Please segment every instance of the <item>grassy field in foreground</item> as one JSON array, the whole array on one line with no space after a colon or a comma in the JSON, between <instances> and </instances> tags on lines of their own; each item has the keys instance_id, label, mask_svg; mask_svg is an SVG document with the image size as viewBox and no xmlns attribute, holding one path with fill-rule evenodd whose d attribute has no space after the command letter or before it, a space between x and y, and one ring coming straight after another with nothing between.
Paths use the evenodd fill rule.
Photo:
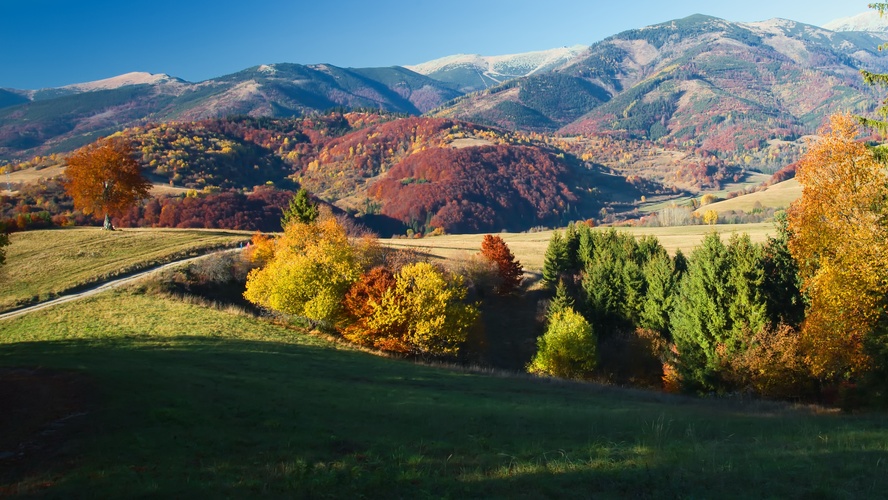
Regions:
<instances>
[{"instance_id":1,"label":"grassy field in foreground","mask_svg":"<svg viewBox=\"0 0 888 500\"><path fill-rule=\"evenodd\" d=\"M808 410L731 401L704 401L590 385L468 373L373 356L244 316L134 292L118 291L0 322L0 368L39 366L56 374L72 373L91 385L78 416L56 430L60 437L0 470L0 494L35 494L63 498L88 495L102 497L234 497L271 496L345 498L590 498L694 498L869 498L882 496L888 487L888 418L882 414L858 415L817 414Z\"/></svg>"},{"instance_id":2,"label":"grassy field in foreground","mask_svg":"<svg viewBox=\"0 0 888 500\"><path fill-rule=\"evenodd\" d=\"M678 248L687 255L701 242L705 235L714 230L728 238L732 232L749 234L753 242L763 242L775 232L773 223L768 223L704 226L705 225L672 227L620 227L617 231L624 231L639 237L649 235L657 237L663 246L673 255ZM387 246L414 248L440 259L457 259L479 252L483 234L437 236L420 239L385 239L381 242ZM533 233L499 233L526 270L537 271L542 269L545 252L553 230ZM604 227L598 230L609 230Z\"/></svg>"},{"instance_id":3,"label":"grassy field in foreground","mask_svg":"<svg viewBox=\"0 0 888 500\"><path fill-rule=\"evenodd\" d=\"M19 232L11 235L6 264L0 268L0 311L37 300L41 300L73 288L113 276L171 261L203 250L231 245L250 239L247 232L215 230L145 229L122 229L111 232L102 231L98 228L90 227Z\"/></svg>"}]
</instances>

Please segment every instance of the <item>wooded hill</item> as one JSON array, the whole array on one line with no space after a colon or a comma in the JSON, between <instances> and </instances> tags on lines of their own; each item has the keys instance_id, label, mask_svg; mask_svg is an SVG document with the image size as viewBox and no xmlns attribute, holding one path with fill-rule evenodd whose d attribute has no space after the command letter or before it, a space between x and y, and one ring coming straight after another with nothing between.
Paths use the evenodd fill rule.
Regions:
<instances>
[{"instance_id":1,"label":"wooded hill","mask_svg":"<svg viewBox=\"0 0 888 500\"><path fill-rule=\"evenodd\" d=\"M608 185L598 185L596 179L602 178L601 166L581 159L529 136L452 120L423 118L406 118L374 113L336 113L289 119L239 117L184 123L168 123L131 128L117 134L132 145L147 176L157 187L186 197L164 213L164 208L174 202L155 201L120 220L123 224L197 227L213 217L215 201L225 204L215 208L216 215L243 210L251 213L269 211L260 207L247 210L244 192L267 192L271 187L291 191L298 186L305 187L317 197L355 215L384 234L403 233L408 227L419 233L439 228L447 232L525 230L538 225L556 225L595 214L606 202L635 200L642 194L622 178L610 176ZM19 214L46 213L38 217L42 220L70 211L70 202L62 195L58 181L42 181L3 196L3 214L6 219L20 218L26 227L33 225ZM13 165L13 169L48 168L47 164L64 164L64 157ZM261 199L276 207L281 205L280 197L263 194ZM242 229L267 228L267 222L252 226L240 222L233 227ZM188 214L174 214L187 208Z\"/></svg>"}]
</instances>

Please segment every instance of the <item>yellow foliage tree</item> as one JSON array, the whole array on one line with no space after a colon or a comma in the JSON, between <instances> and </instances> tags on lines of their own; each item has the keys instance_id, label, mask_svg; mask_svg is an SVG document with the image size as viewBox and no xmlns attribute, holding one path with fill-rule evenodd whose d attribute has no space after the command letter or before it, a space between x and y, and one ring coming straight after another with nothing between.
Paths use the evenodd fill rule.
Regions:
<instances>
[{"instance_id":1,"label":"yellow foliage tree","mask_svg":"<svg viewBox=\"0 0 888 500\"><path fill-rule=\"evenodd\" d=\"M548 326L545 334L537 339L537 352L527 367L527 372L542 375L548 375L561 378L580 379L588 378L592 374L597 362L597 339L589 322L581 315L568 306L554 311L548 321Z\"/></svg>"},{"instance_id":2,"label":"yellow foliage tree","mask_svg":"<svg viewBox=\"0 0 888 500\"><path fill-rule=\"evenodd\" d=\"M866 348L885 336L882 330L888 290L888 176L865 144L855 140L860 131L856 122L850 115L835 115L821 132L821 138L811 146L800 162L796 177L803 188L802 197L789 209L790 251L799 264L804 290L810 302L802 333L810 366L815 375L825 379L854 378L873 368L873 360Z\"/></svg>"},{"instance_id":3,"label":"yellow foliage tree","mask_svg":"<svg viewBox=\"0 0 888 500\"><path fill-rule=\"evenodd\" d=\"M478 318L478 309L472 305L463 303L467 292L460 276L447 277L431 263L418 262L405 265L395 277L395 284L383 294L380 300L371 304L373 311L366 322L368 328L378 332L389 332L400 337L399 345L407 346L408 350L414 354L455 355L465 341L472 326Z\"/></svg>"},{"instance_id":4,"label":"yellow foliage tree","mask_svg":"<svg viewBox=\"0 0 888 500\"><path fill-rule=\"evenodd\" d=\"M273 254L265 267L253 270L248 276L244 297L252 303L278 312L299 316L320 323L333 324L340 315L341 301L350 285L359 279L362 272L358 252L349 240L342 225L332 216L325 216L312 223L294 223L288 224L282 237L275 240Z\"/></svg>"},{"instance_id":5,"label":"yellow foliage tree","mask_svg":"<svg viewBox=\"0 0 888 500\"><path fill-rule=\"evenodd\" d=\"M710 209L705 211L703 215L703 220L705 224L710 225L715 225L718 221L718 212Z\"/></svg>"}]
</instances>

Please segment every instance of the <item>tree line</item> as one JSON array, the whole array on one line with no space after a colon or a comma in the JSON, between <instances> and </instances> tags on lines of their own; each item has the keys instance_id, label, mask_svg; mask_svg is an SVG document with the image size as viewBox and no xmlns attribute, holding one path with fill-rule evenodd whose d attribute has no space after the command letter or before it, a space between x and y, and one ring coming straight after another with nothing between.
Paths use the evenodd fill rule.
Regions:
<instances>
[{"instance_id":1,"label":"tree line","mask_svg":"<svg viewBox=\"0 0 888 500\"><path fill-rule=\"evenodd\" d=\"M528 369L535 372L579 378L602 377L601 363L607 364L600 347L616 341L642 348L635 355L659 362L664 387L695 392L729 392L751 390L764 396L810 400L834 397L835 391L863 393L870 399L882 399L888 386L888 241L888 178L873 152L855 138L861 133L851 116L836 115L799 164L798 178L803 187L803 197L778 219L777 235L763 244L752 243L747 235L734 235L726 242L713 232L689 255L670 256L654 238L636 239L626 233L594 231L582 223L553 234L546 253L542 279L556 292L549 310L547 332L539 341L539 351Z\"/></svg>"}]
</instances>

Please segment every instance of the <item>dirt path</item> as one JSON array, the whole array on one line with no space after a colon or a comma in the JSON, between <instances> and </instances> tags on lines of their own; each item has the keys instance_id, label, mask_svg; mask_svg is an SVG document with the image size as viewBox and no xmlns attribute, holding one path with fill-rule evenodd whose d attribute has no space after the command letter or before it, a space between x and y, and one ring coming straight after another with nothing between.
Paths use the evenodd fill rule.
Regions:
<instances>
[{"instance_id":1,"label":"dirt path","mask_svg":"<svg viewBox=\"0 0 888 500\"><path fill-rule=\"evenodd\" d=\"M133 282L153 273L166 269L195 261L217 253L238 251L240 248L232 248L218 251L174 261L133 274L122 278L114 279L78 292L66 294L56 298L16 310L4 313L0 313L0 321L17 317L25 314L54 306L60 304L80 299L98 294Z\"/></svg>"}]
</instances>

